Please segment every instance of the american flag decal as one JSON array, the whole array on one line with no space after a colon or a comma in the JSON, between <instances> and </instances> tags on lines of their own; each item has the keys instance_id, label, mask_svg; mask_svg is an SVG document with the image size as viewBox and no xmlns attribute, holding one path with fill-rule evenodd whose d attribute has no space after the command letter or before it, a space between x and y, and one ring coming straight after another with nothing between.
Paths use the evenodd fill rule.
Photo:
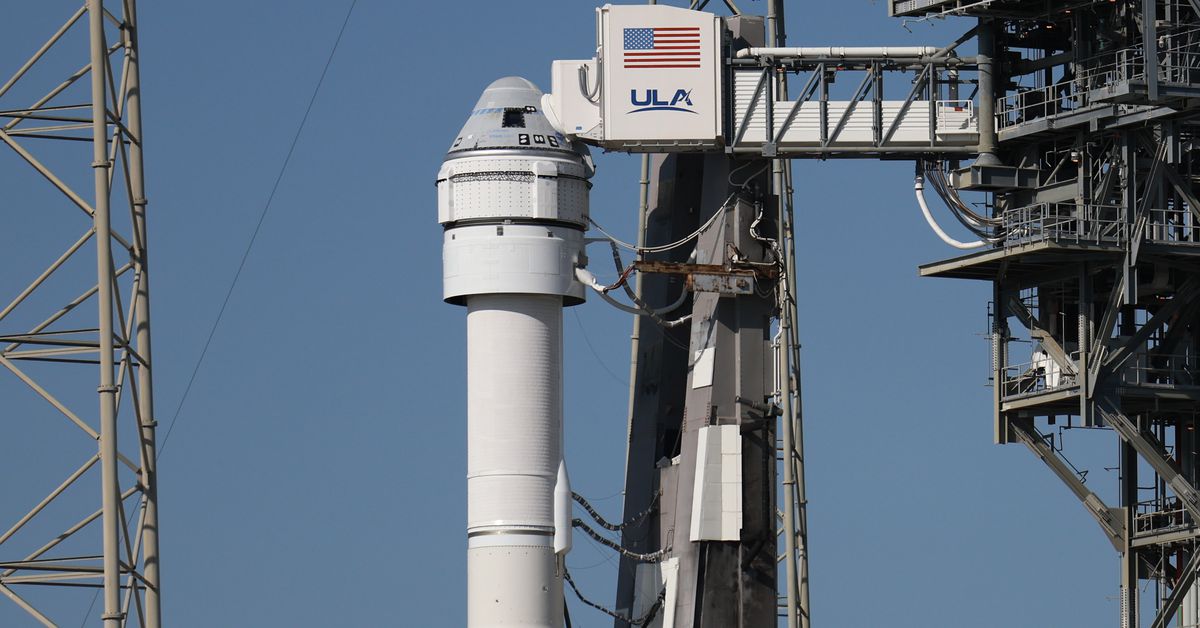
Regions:
<instances>
[{"instance_id":1,"label":"american flag decal","mask_svg":"<svg viewBox=\"0 0 1200 628\"><path fill-rule=\"evenodd\" d=\"M700 68L700 27L696 27L674 27L628 28L623 29L623 62L625 68Z\"/></svg>"}]
</instances>

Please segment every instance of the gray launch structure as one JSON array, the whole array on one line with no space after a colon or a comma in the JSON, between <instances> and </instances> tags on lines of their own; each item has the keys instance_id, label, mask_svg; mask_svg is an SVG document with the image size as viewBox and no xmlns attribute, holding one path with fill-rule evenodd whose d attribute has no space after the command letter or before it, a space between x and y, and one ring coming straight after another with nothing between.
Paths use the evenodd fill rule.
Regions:
<instances>
[{"instance_id":1,"label":"gray launch structure","mask_svg":"<svg viewBox=\"0 0 1200 628\"><path fill-rule=\"evenodd\" d=\"M1120 626L1195 626L1200 620L1196 573L1200 565L1197 420L1200 409L1200 276L1194 263L1200 248L1199 146L1200 84L1200 3L1190 0L1095 2L894 2L892 12L907 16L952 14L976 16L980 58L994 59L994 91L980 95L995 103L995 155L1005 164L1030 169L1013 178L969 170L950 174L952 187L990 191L985 233L991 244L986 250L921 267L921 275L989 281L994 286L990 309L995 442L1023 444L1063 482L1121 555ZM1117 469L1117 488L1100 484L1101 469L1076 469L1074 429L1111 431L1120 454L1104 466Z\"/></svg>"},{"instance_id":2,"label":"gray launch structure","mask_svg":"<svg viewBox=\"0 0 1200 628\"><path fill-rule=\"evenodd\" d=\"M990 281L995 290L990 306L995 442L1023 444L1065 484L1121 555L1121 627L1199 624L1200 443L1196 434L1200 396L1196 359L1200 348L1200 280L1193 262L1200 245L1200 164L1196 164L1200 86L1200 2L1189 0L1123 0L1092 2L891 0L890 14L912 20L959 16L976 22L959 40L931 47L791 48L730 37L724 105L729 117L717 144L726 155L690 155L695 146L642 147L627 138L598 136L599 145L672 154L654 158L644 235L647 245L675 239L698 225L684 208L711 206L726 190L712 189L731 155L766 164L784 159L907 159L917 163L916 202L936 235L952 247L973 252L920 267L921 275ZM625 513L652 512L646 521L624 530L623 543L640 554L665 551L678 580L672 620L676 626L762 625L760 594L775 586L789 626L808 622L806 563L785 550L781 562L803 572L773 581L754 561L773 542L758 536L756 509L766 503L761 482L776 482L773 468L758 473L757 422L780 408L748 402L757 394L799 402L798 390L782 397L761 366L752 317L763 312L752 294L712 300L697 294L689 329L665 329L644 323L637 328ZM738 424L741 435L742 527L737 538L681 542L701 505L694 487L705 448L698 432L721 424ZM1072 429L1111 431L1119 445L1116 490L1071 463ZM626 556L619 577L618 610L634 615L648 590L639 584L639 559ZM669 302L678 287L647 261L643 296L652 305ZM933 218L926 193L938 199L977 240L965 242L950 237ZM747 251L736 208L722 233L701 240ZM698 391L693 382L704 350L714 348L713 386ZM804 521L783 516L778 532L806 548ZM862 75L848 102L833 96L837 77ZM892 74L912 77L904 100L885 96ZM784 203L790 186L770 177L763 202ZM804 85L790 102L782 77L793 74ZM798 479L784 477L781 496L804 485L801 463ZM799 427L799 408L787 412L778 426ZM802 457L802 433L793 448L780 444L784 457ZM987 197L981 208L967 202L972 192ZM667 257L656 265L660 270L686 261Z\"/></svg>"},{"instance_id":3,"label":"gray launch structure","mask_svg":"<svg viewBox=\"0 0 1200 628\"><path fill-rule=\"evenodd\" d=\"M739 294L717 291L697 291L690 304L691 323L670 329L645 319L640 326L633 378L624 511L628 513L650 512L649 517L622 530L622 545L642 555L666 548L672 577L682 584L671 599L670 620L677 626L764 626L776 624L778 601L777 429L779 409L775 404L775 357L771 322L776 314L776 293L769 288L780 275L759 278L761 289ZM729 251L738 251L742 268L776 268L777 251L770 246L779 233L777 200L769 196L771 159L734 157L718 154L674 154L652 157L643 241L647 248L681 239L720 214L717 224L698 237L694 254L684 249L642 255L642 298L653 308L673 303L686 288L685 276L667 272L674 264L732 268ZM696 508L695 497L706 498L696 470L713 447L704 448L721 426L727 429L725 437L738 440L739 523L732 534L694 533L699 527L692 517L707 517L706 508ZM644 611L649 568L633 556L621 557L616 611L636 618ZM760 16L725 19L728 36L742 46L765 45L765 22Z\"/></svg>"}]
</instances>

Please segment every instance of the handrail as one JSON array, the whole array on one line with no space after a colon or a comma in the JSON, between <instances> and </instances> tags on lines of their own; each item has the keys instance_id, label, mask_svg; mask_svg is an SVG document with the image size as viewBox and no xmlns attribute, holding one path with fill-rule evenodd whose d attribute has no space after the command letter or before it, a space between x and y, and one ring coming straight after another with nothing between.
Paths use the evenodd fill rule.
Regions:
<instances>
[{"instance_id":1,"label":"handrail","mask_svg":"<svg viewBox=\"0 0 1200 628\"><path fill-rule=\"evenodd\" d=\"M1002 233L1006 234L1004 243L1006 247L1042 241L1085 243L1128 242L1128 224L1121 219L1121 207L1095 204L1079 205L1072 203L1040 203L1006 211L1001 214Z\"/></svg>"},{"instance_id":2,"label":"handrail","mask_svg":"<svg viewBox=\"0 0 1200 628\"><path fill-rule=\"evenodd\" d=\"M1145 71L1146 66L1143 46L1138 44L1096 55L1084 60L1078 65L1083 68L1077 76L1046 86L1023 89L998 98L996 106L997 128L1004 128L1088 106L1105 88L1125 82L1146 80ZM1163 41L1158 50L1158 82L1167 85L1193 85L1200 81L1200 27L1185 31L1163 34Z\"/></svg>"}]
</instances>

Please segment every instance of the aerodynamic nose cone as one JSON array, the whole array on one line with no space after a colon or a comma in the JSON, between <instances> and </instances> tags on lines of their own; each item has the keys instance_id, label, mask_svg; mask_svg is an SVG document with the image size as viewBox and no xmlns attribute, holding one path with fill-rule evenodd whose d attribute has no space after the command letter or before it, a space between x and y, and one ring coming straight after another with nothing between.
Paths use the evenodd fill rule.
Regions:
<instances>
[{"instance_id":1,"label":"aerodynamic nose cone","mask_svg":"<svg viewBox=\"0 0 1200 628\"><path fill-rule=\"evenodd\" d=\"M485 89L467 121L456 137L448 153L450 157L460 157L459 153L478 150L532 150L570 153L574 151L564 136L553 128L541 109L542 92L535 84L521 77L506 77L494 81Z\"/></svg>"}]
</instances>

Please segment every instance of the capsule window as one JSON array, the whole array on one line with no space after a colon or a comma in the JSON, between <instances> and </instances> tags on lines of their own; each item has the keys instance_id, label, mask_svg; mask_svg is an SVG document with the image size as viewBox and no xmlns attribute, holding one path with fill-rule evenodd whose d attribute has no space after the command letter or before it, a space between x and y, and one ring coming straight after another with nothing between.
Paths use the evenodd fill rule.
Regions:
<instances>
[{"instance_id":1,"label":"capsule window","mask_svg":"<svg viewBox=\"0 0 1200 628\"><path fill-rule=\"evenodd\" d=\"M503 113L502 122L502 127L507 128L525 128L525 108L505 108Z\"/></svg>"}]
</instances>

